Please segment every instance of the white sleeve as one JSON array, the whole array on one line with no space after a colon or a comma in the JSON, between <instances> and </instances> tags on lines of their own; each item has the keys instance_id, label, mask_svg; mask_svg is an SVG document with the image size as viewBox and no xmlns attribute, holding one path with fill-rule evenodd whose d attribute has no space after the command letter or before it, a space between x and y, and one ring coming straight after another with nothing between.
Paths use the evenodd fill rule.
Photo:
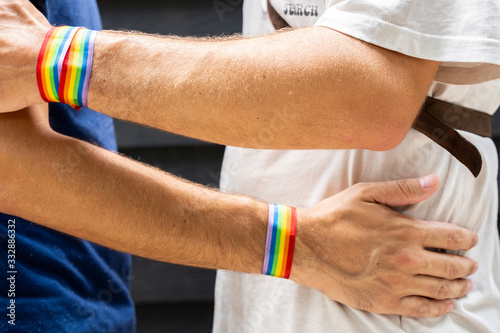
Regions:
<instances>
[{"instance_id":1,"label":"white sleeve","mask_svg":"<svg viewBox=\"0 0 500 333\"><path fill-rule=\"evenodd\" d=\"M472 84L500 78L500 1L495 0L328 0L326 10L314 25L330 28L375 45L414 57L443 62L435 80L453 84Z\"/></svg>"}]
</instances>

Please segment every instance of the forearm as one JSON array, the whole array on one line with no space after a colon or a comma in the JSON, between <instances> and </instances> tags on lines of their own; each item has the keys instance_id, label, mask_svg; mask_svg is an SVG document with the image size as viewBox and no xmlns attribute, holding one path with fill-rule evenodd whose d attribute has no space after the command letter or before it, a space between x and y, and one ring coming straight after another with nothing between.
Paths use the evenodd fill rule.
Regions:
<instances>
[{"instance_id":1,"label":"forearm","mask_svg":"<svg viewBox=\"0 0 500 333\"><path fill-rule=\"evenodd\" d=\"M28 144L18 150L8 169L12 171L5 181L7 199L3 201L8 212L36 222L48 227L119 250L154 259L181 264L212 268L218 268L257 273L261 270L266 236L267 204L242 196L225 194L190 183L149 167L83 142L55 134L38 141L36 149L31 149Z\"/></svg>"},{"instance_id":2,"label":"forearm","mask_svg":"<svg viewBox=\"0 0 500 333\"><path fill-rule=\"evenodd\" d=\"M260 37L219 39L210 41L190 38L159 37L130 33L98 32L88 94L86 80L73 87L78 77L65 74L65 86L51 87L59 81L47 78L69 68L65 65L60 68L52 58L54 45L40 59L39 84L47 101L75 101L75 94L81 98L77 105L87 104L92 108L113 116L204 140L230 145L258 148L295 149L318 148L360 148L376 150L392 149L403 140L415 118L439 66L437 62L414 58L366 43L328 28L314 27L287 31ZM42 102L41 93L36 89L38 56L44 39L51 27L43 16L24 0L7 1L3 14L0 76L6 78L0 86L0 112L13 111ZM82 64L72 69L80 73L87 67ZM51 98L45 95L49 86ZM81 45L75 41L72 46Z\"/></svg>"},{"instance_id":3,"label":"forearm","mask_svg":"<svg viewBox=\"0 0 500 333\"><path fill-rule=\"evenodd\" d=\"M317 148L364 148L377 150L391 148L403 138L417 113L431 79L420 82L408 81L403 73L421 71L426 74L438 67L418 68L413 58L401 58L399 54L369 45L326 28L308 28L248 39L236 38L225 40L208 41L108 32L100 32L97 37L92 77L89 92L89 106L114 117L148 125L172 132L222 144L256 148L296 149ZM408 117L399 117L409 111Z\"/></svg>"},{"instance_id":4,"label":"forearm","mask_svg":"<svg viewBox=\"0 0 500 333\"><path fill-rule=\"evenodd\" d=\"M246 197L221 193L189 183L86 143L54 133L49 127L46 105L0 116L0 205L3 212L20 216L40 224L120 250L155 259L189 265L257 273L261 271L267 234L267 204ZM297 234L290 279L303 285L317 289L336 301L370 311L416 316L437 316L449 311L450 301L440 299L465 296L469 289L467 280L459 279L473 273L476 262L467 258L430 252L426 248L439 248L453 250L468 250L477 242L477 237L471 232L447 223L421 221L401 215L387 207L412 204L429 197L437 188L435 176L432 182L415 179L373 184L359 184L319 203L314 208L297 210Z\"/></svg>"}]
</instances>

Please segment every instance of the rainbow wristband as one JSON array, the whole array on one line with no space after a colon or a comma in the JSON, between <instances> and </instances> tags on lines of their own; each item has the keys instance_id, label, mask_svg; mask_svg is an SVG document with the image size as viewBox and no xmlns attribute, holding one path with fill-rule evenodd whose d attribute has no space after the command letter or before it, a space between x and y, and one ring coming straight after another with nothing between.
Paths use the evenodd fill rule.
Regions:
<instances>
[{"instance_id":1,"label":"rainbow wristband","mask_svg":"<svg viewBox=\"0 0 500 333\"><path fill-rule=\"evenodd\" d=\"M45 102L58 102L68 104L78 110L82 107L87 107L87 97L92 65L94 47L94 43L97 31L89 30L84 28L76 27L63 26L61 27L52 27L46 35L40 51L37 66L37 80L40 93Z\"/></svg>"},{"instance_id":2,"label":"rainbow wristband","mask_svg":"<svg viewBox=\"0 0 500 333\"><path fill-rule=\"evenodd\" d=\"M297 216L296 213L296 208L283 205L269 204L269 218L264 261L263 265L262 274L267 275L289 279L293 257L295 241Z\"/></svg>"}]
</instances>

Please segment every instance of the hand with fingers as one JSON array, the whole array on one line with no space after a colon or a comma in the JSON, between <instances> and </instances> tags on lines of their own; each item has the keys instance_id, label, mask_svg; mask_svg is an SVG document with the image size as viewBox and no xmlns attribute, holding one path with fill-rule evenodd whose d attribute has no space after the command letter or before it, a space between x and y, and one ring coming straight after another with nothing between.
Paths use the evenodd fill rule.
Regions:
<instances>
[{"instance_id":1,"label":"hand with fingers","mask_svg":"<svg viewBox=\"0 0 500 333\"><path fill-rule=\"evenodd\" d=\"M293 269L290 278L300 284L317 289L335 301L360 309L381 314L396 314L413 317L437 317L450 312L454 306L451 299L463 297L472 289L472 283L464 278L477 271L477 263L469 258L452 254L430 251L429 248L449 250L468 250L476 245L478 238L474 232L448 223L420 220L400 214L389 208L409 205L425 200L437 190L439 183L437 176L431 175L418 179L410 179L377 183L360 183L336 195L321 202L313 208L298 211L298 217L302 216L297 227L297 242Z\"/></svg>"}]
</instances>

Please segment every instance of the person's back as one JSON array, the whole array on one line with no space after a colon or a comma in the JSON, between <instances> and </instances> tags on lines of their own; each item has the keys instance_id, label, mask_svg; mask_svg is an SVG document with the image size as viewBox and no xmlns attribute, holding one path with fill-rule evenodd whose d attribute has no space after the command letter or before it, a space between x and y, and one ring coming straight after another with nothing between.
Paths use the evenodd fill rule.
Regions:
<instances>
[{"instance_id":1,"label":"person's back","mask_svg":"<svg viewBox=\"0 0 500 333\"><path fill-rule=\"evenodd\" d=\"M226 152L221 181L222 189L229 192L236 191L259 197L268 202L280 202L291 206L312 207L322 199L335 194L356 183L415 177L435 173L441 178L441 188L431 199L401 210L405 214L426 220L446 221L466 227L478 233L480 241L477 247L463 254L479 261L479 271L471 277L474 286L472 292L464 298L455 301L455 310L444 317L429 319L416 319L391 315L378 315L354 309L330 300L319 292L299 286L291 282L266 277L220 271L217 278L216 299L215 332L437 332L496 332L500 330L500 255L497 226L497 156L494 144L490 139L466 132L459 132L476 146L482 156L483 166L477 178L460 162L447 151L418 131L411 129L404 141L395 149L385 152L376 152L363 150L265 151L242 149L230 147ZM465 70L476 62L487 61L488 55L480 58L465 43L458 54L460 38L427 41L428 36L419 36L409 29L388 24L377 18L371 20L370 15L376 15L377 8L387 5L368 1L362 6L340 1L328 2L330 14L320 18L320 24L382 46L415 56L427 57L438 60L443 55L469 64L443 65L437 78L451 84L434 83L429 91L429 96L490 114L494 113L500 103L500 80L488 81L498 69L493 66L490 71ZM300 16L296 7L282 1L271 1L272 6L293 27L312 25L324 13L324 1L302 1ZM247 34L268 33L274 28L266 13L268 9L265 1L248 1L245 6L245 30ZM411 20L426 15L422 3L399 1L401 7L411 7L408 16L396 18L411 26ZM461 2L461 7L457 5L459 20L471 19L470 24L478 24L480 14L462 10L466 2ZM452 122L470 121L455 114L447 114ZM428 28L436 30L436 35L447 33L447 29L436 25ZM318 16L305 15L305 7L319 10ZM467 35L470 31L454 31L457 36ZM434 11L434 15L447 14L445 9ZM491 15L500 19L500 13L491 11ZM396 20L385 12L388 21ZM437 16L424 19L440 21ZM473 32L484 29L482 25Z\"/></svg>"},{"instance_id":2,"label":"person's back","mask_svg":"<svg viewBox=\"0 0 500 333\"><path fill-rule=\"evenodd\" d=\"M80 239L68 236L15 217L0 215L0 257L7 262L8 254L15 254L15 261L9 271L16 272L7 274L7 267L2 274L15 277L9 280L2 278L0 284L2 292L0 298L4 314L0 324L0 331L31 332L133 332L135 328L135 317L133 304L129 293L130 255L117 252ZM53 129L60 133L97 144L109 150L116 150L113 122L111 118L85 108L77 111L64 104L49 104L50 123ZM83 26L94 29L102 29L96 1L61 0L32 1L53 25L64 25ZM66 165L51 164L51 170L60 173L77 172L79 168L79 152L68 151ZM8 252L8 230L15 230L15 252ZM14 293L8 293L13 281L14 281ZM14 300L14 310L6 309Z\"/></svg>"}]
</instances>

